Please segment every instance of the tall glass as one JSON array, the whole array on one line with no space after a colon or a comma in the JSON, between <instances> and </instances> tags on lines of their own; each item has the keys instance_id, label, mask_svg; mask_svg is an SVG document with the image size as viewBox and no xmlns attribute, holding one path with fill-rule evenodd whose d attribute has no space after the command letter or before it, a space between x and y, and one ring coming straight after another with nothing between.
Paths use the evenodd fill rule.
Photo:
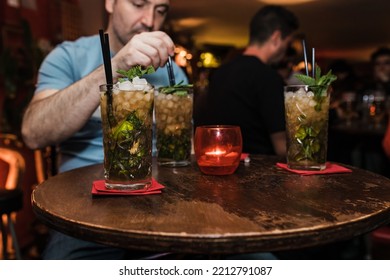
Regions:
<instances>
[{"instance_id":1,"label":"tall glass","mask_svg":"<svg viewBox=\"0 0 390 280\"><path fill-rule=\"evenodd\" d=\"M284 89L286 125L287 141L287 163L289 168L303 170L322 170L326 168L327 151L328 129L329 103L330 98L328 88L300 85L298 86L286 86Z\"/></svg>"},{"instance_id":2,"label":"tall glass","mask_svg":"<svg viewBox=\"0 0 390 280\"><path fill-rule=\"evenodd\" d=\"M157 92L155 99L155 108L156 130L157 140L156 144L157 150L157 164L164 166L169 166L173 167L178 166L185 166L190 164L192 145L193 128L192 123L193 101L193 93L192 88L185 87L181 88L177 87L171 92L160 89Z\"/></svg>"},{"instance_id":3,"label":"tall glass","mask_svg":"<svg viewBox=\"0 0 390 280\"><path fill-rule=\"evenodd\" d=\"M384 91L380 90L376 90L372 92L373 98L372 102L370 105L369 109L369 113L375 128L379 128L384 125L385 118L386 112L386 94Z\"/></svg>"},{"instance_id":4,"label":"tall glass","mask_svg":"<svg viewBox=\"0 0 390 280\"><path fill-rule=\"evenodd\" d=\"M143 189L149 187L152 181L152 125L154 94L154 89L150 84L146 90L121 90L114 85L100 85L101 101L101 111L103 131L104 161L104 170L106 189L117 189L130 190Z\"/></svg>"}]
</instances>

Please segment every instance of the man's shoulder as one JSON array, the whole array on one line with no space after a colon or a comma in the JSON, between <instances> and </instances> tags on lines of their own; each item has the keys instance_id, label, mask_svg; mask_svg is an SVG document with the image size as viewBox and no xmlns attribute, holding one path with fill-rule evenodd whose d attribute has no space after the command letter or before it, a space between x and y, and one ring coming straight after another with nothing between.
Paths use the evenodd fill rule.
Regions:
<instances>
[{"instance_id":1,"label":"man's shoulder","mask_svg":"<svg viewBox=\"0 0 390 280\"><path fill-rule=\"evenodd\" d=\"M65 41L60 44L59 47L65 48L69 48L84 49L88 50L96 48L100 48L100 44L99 37L98 35L95 35L91 36L87 36L81 37L74 41Z\"/></svg>"},{"instance_id":2,"label":"man's shoulder","mask_svg":"<svg viewBox=\"0 0 390 280\"><path fill-rule=\"evenodd\" d=\"M257 79L260 77L267 79L269 77L273 77L278 76L277 71L270 66L266 64L264 64L261 60L254 56L240 55L219 67L215 72L223 77L224 77L230 73L234 73L235 76L240 77L238 76L249 77L247 76L253 77Z\"/></svg>"},{"instance_id":3,"label":"man's shoulder","mask_svg":"<svg viewBox=\"0 0 390 280\"><path fill-rule=\"evenodd\" d=\"M55 63L70 63L70 65L75 65L86 64L90 63L89 60L94 57L99 57L101 54L101 48L99 38L99 36L95 35L93 36L81 37L74 41L65 41L56 46L56 48L46 57L45 61ZM93 66L96 67L96 65Z\"/></svg>"},{"instance_id":4,"label":"man's shoulder","mask_svg":"<svg viewBox=\"0 0 390 280\"><path fill-rule=\"evenodd\" d=\"M218 68L227 70L234 69L238 70L245 69L249 69L247 70L253 69L257 69L255 70L262 69L267 70L272 67L270 67L262 62L261 60L254 56L243 55L239 55L237 56L221 65L221 66Z\"/></svg>"},{"instance_id":5,"label":"man's shoulder","mask_svg":"<svg viewBox=\"0 0 390 280\"><path fill-rule=\"evenodd\" d=\"M53 51L46 56L40 67L37 88L37 92L47 88L54 89L62 89L85 76L95 69L98 65L102 63L100 42L98 36L90 36L88 37L82 37L74 41L65 41L57 46ZM61 80L57 78L61 76Z\"/></svg>"}]
</instances>

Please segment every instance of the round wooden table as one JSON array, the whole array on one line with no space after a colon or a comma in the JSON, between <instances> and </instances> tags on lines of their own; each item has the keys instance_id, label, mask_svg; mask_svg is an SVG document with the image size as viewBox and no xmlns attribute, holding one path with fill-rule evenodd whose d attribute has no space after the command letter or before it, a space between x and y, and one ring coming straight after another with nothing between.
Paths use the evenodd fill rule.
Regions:
<instances>
[{"instance_id":1,"label":"round wooden table","mask_svg":"<svg viewBox=\"0 0 390 280\"><path fill-rule=\"evenodd\" d=\"M326 175L299 176L274 166L279 158L263 156L252 156L249 164L241 163L235 174L228 176L210 176L202 175L194 161L191 166L178 168L158 167L154 165L153 175L165 188L162 194L139 196L92 196L91 191L92 181L103 178L103 165L95 165L74 170L57 175L37 186L32 195L33 208L38 217L52 228L75 237L108 245L131 249L188 253L223 254L286 250L319 245L351 238L368 232L380 226L390 222L390 180L374 173L351 167L352 173Z\"/></svg>"}]
</instances>

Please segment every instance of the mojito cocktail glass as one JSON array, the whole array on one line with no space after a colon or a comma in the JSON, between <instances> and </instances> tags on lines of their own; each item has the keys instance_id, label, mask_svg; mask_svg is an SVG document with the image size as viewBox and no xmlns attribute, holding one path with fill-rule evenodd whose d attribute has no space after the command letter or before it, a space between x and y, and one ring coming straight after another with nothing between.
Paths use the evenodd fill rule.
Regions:
<instances>
[{"instance_id":1,"label":"mojito cocktail glass","mask_svg":"<svg viewBox=\"0 0 390 280\"><path fill-rule=\"evenodd\" d=\"M193 127L192 123L193 101L193 92L191 87L176 87L171 89L167 88L162 88L158 90L155 99L155 110L156 130L157 140L156 138L157 154L157 164L165 166L185 166L190 164L192 145Z\"/></svg>"},{"instance_id":2,"label":"mojito cocktail glass","mask_svg":"<svg viewBox=\"0 0 390 280\"><path fill-rule=\"evenodd\" d=\"M329 99L329 92L328 87L312 86L303 85L301 86L286 86L284 91L287 142L287 163L289 168L303 170L323 170L326 166L327 153L328 131Z\"/></svg>"},{"instance_id":3,"label":"mojito cocktail glass","mask_svg":"<svg viewBox=\"0 0 390 280\"><path fill-rule=\"evenodd\" d=\"M104 161L104 171L106 186L109 189L124 189L122 190L143 189L149 187L152 181L152 132L154 89L150 84L122 89L115 85L100 85L101 99L101 111L103 131Z\"/></svg>"}]
</instances>

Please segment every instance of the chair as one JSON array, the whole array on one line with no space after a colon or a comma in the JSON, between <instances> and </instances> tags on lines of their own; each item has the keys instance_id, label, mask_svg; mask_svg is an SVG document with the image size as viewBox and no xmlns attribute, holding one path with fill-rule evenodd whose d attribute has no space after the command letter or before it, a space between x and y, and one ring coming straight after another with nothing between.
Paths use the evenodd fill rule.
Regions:
<instances>
[{"instance_id":1,"label":"chair","mask_svg":"<svg viewBox=\"0 0 390 280\"><path fill-rule=\"evenodd\" d=\"M58 147L56 146L48 146L42 149L34 150L34 157L36 172L37 182L40 183L52 176L56 175L58 172Z\"/></svg>"},{"instance_id":2,"label":"chair","mask_svg":"<svg viewBox=\"0 0 390 280\"><path fill-rule=\"evenodd\" d=\"M376 259L389 259L390 257L390 225L386 225L379 228L370 233L371 241L371 258Z\"/></svg>"},{"instance_id":3,"label":"chair","mask_svg":"<svg viewBox=\"0 0 390 280\"><path fill-rule=\"evenodd\" d=\"M8 237L7 226L11 235L13 247L14 247L16 259L21 259L21 255L12 216L23 207L23 200L22 181L25 169L25 161L22 155L17 151L10 147L6 144L16 140L13 135L8 135L3 139L4 135L1 135L2 141L0 148L0 160L3 161L3 165L8 166L7 172L3 173L7 175L3 186L0 186L0 226L2 238L2 251L4 260L9 258L8 245Z\"/></svg>"}]
</instances>

